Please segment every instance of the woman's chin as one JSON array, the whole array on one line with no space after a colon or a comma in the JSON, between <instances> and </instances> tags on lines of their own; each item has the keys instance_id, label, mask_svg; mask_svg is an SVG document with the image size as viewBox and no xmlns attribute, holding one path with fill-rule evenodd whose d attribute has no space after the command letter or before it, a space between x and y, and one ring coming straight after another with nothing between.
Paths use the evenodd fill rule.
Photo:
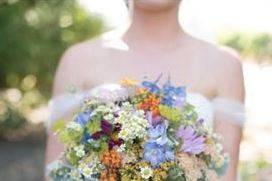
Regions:
<instances>
[{"instance_id":1,"label":"woman's chin","mask_svg":"<svg viewBox=\"0 0 272 181\"><path fill-rule=\"evenodd\" d=\"M133 0L136 8L145 9L143 10L157 11L161 11L177 7L179 4L181 0Z\"/></svg>"}]
</instances>

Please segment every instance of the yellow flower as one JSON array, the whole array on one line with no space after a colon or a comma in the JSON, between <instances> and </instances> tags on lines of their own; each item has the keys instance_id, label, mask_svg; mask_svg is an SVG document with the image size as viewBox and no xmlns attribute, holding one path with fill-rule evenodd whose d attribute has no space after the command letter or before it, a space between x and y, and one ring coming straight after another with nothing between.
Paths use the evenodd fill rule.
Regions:
<instances>
[{"instance_id":1,"label":"yellow flower","mask_svg":"<svg viewBox=\"0 0 272 181\"><path fill-rule=\"evenodd\" d=\"M127 87L135 86L137 83L138 82L134 79L128 78L123 78L120 82L122 86Z\"/></svg>"}]
</instances>

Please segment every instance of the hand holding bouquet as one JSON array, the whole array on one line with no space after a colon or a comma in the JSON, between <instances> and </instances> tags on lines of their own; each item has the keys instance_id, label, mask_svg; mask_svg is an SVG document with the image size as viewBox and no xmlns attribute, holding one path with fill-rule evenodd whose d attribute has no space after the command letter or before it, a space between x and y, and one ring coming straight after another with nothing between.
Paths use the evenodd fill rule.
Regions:
<instances>
[{"instance_id":1,"label":"hand holding bouquet","mask_svg":"<svg viewBox=\"0 0 272 181\"><path fill-rule=\"evenodd\" d=\"M219 142L219 136L212 131L198 115L194 107L186 101L186 92L184 87L173 87L169 80L160 88L156 82L143 81L139 86L135 81L128 79L124 79L120 85L111 85L111 87L94 90L92 95L85 100L84 104L71 122L58 121L55 125L55 130L60 140L64 143L66 147L61 158L55 162L49 174L50 178L55 181L68 180L94 180L111 181L150 180L159 181L163 180L176 181L198 181L211 180L215 179L223 173L228 163L227 155L223 153L222 145Z\"/></svg>"}]
</instances>

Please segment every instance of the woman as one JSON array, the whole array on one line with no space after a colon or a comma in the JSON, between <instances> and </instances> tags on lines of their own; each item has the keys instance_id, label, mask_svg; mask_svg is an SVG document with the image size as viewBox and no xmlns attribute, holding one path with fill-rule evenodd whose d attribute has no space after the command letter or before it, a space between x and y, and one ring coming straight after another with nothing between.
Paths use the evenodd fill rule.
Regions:
<instances>
[{"instance_id":1,"label":"woman","mask_svg":"<svg viewBox=\"0 0 272 181\"><path fill-rule=\"evenodd\" d=\"M185 85L190 93L188 97L195 106L198 107L201 113L209 115L213 107L211 124L217 132L221 133L223 137L223 142L225 150L230 154L230 166L224 178L219 179L229 181L236 180L239 149L241 134L241 124L243 120L235 114L242 111L242 104L244 100L244 92L242 68L238 57L225 49L194 38L184 32L178 21L178 15L180 0L133 0L128 2L128 6L132 16L130 25L125 32L102 37L95 40L86 41L73 46L63 56L56 74L53 92L56 100L65 94L67 85L73 85L82 90L87 90L97 85L104 83L116 82L123 77L132 77L140 80L144 76L151 78L157 77L160 73L171 74L171 80L178 85ZM57 159L60 153L63 149L52 132L49 131L47 150L47 163ZM63 103L59 100L57 105L67 106L68 103ZM71 112L68 106L63 113Z\"/></svg>"}]
</instances>

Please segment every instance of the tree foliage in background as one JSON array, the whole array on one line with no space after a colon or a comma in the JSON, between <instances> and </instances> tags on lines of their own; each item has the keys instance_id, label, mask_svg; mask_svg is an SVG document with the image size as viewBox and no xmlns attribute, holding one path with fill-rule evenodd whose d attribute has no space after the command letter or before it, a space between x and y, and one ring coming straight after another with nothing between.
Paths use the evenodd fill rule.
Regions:
<instances>
[{"instance_id":1,"label":"tree foliage in background","mask_svg":"<svg viewBox=\"0 0 272 181\"><path fill-rule=\"evenodd\" d=\"M219 41L220 43L233 48L243 55L243 56L251 58L258 63L272 63L272 34L268 34L264 33L257 34L251 33L253 34L241 33L233 33L231 34L222 36Z\"/></svg>"},{"instance_id":2,"label":"tree foliage in background","mask_svg":"<svg viewBox=\"0 0 272 181\"><path fill-rule=\"evenodd\" d=\"M75 43L95 36L101 33L104 29L103 22L99 17L90 15L78 4L76 0L0 0L0 134L9 137L11 132L16 133L20 131L25 132L25 127L32 124L27 123L44 121L44 116L35 117L37 110L42 109L50 96L54 74L59 60L65 49Z\"/></svg>"},{"instance_id":3,"label":"tree foliage in background","mask_svg":"<svg viewBox=\"0 0 272 181\"><path fill-rule=\"evenodd\" d=\"M32 75L32 79L28 79L28 84L33 84L34 80L36 88L45 96L49 98L53 78L59 58L65 49L72 44L97 35L103 31L103 23L99 17L91 16L79 6L76 0L0 0L0 88L15 87L24 91L24 87L21 82L25 81L26 75Z\"/></svg>"}]
</instances>

